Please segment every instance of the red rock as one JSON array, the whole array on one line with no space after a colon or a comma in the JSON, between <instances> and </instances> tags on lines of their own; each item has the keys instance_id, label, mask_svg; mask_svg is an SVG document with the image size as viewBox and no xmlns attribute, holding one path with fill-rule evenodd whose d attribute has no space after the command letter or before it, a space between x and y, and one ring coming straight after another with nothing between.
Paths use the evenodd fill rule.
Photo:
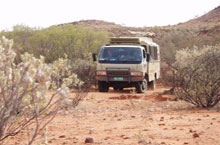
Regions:
<instances>
[{"instance_id":1,"label":"red rock","mask_svg":"<svg viewBox=\"0 0 220 145\"><path fill-rule=\"evenodd\" d=\"M110 137L106 137L106 138L103 139L105 140L112 139Z\"/></svg>"},{"instance_id":2,"label":"red rock","mask_svg":"<svg viewBox=\"0 0 220 145\"><path fill-rule=\"evenodd\" d=\"M60 135L59 138L65 138L67 136L63 135Z\"/></svg>"},{"instance_id":3,"label":"red rock","mask_svg":"<svg viewBox=\"0 0 220 145\"><path fill-rule=\"evenodd\" d=\"M199 137L199 134L198 133L194 133L193 136L195 138Z\"/></svg>"},{"instance_id":4,"label":"red rock","mask_svg":"<svg viewBox=\"0 0 220 145\"><path fill-rule=\"evenodd\" d=\"M88 138L85 139L85 143L94 143L94 142L93 138L88 137Z\"/></svg>"},{"instance_id":5,"label":"red rock","mask_svg":"<svg viewBox=\"0 0 220 145\"><path fill-rule=\"evenodd\" d=\"M49 140L48 143L52 143L52 140Z\"/></svg>"},{"instance_id":6,"label":"red rock","mask_svg":"<svg viewBox=\"0 0 220 145\"><path fill-rule=\"evenodd\" d=\"M137 142L140 144L145 144L147 142L143 139L142 139Z\"/></svg>"}]
</instances>

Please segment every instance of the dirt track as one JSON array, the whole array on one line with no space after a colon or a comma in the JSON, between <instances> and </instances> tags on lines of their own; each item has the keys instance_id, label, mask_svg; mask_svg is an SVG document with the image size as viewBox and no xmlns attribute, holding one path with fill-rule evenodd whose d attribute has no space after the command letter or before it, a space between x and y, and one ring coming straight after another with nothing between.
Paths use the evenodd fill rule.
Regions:
<instances>
[{"instance_id":1,"label":"dirt track","mask_svg":"<svg viewBox=\"0 0 220 145\"><path fill-rule=\"evenodd\" d=\"M182 145L186 144L191 145L220 145L220 132L219 128L220 124L220 118L219 111L215 110L204 110L194 109L189 105L183 102L177 101L169 101L172 96L166 95L157 95L167 89L166 88L160 87L154 91L148 91L144 94L136 94L129 90L125 90L120 92L116 92L111 89L109 93L90 92L88 96L82 101L76 109L63 112L58 115L48 127L48 131L47 136L49 145L80 145L85 144L85 138L89 137L93 138L94 142L93 144L104 145L149 145L147 144L157 145L161 144L168 145ZM23 136L15 137L6 144L23 144ZM43 143L43 139L40 139Z\"/></svg>"}]
</instances>

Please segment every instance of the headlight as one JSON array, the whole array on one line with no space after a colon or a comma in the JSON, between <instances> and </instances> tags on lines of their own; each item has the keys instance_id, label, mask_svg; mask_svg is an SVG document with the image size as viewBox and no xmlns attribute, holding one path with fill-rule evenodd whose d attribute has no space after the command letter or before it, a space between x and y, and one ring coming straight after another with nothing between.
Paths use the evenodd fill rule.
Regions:
<instances>
[{"instance_id":1,"label":"headlight","mask_svg":"<svg viewBox=\"0 0 220 145\"><path fill-rule=\"evenodd\" d=\"M97 76L106 76L106 71L97 71Z\"/></svg>"},{"instance_id":2,"label":"headlight","mask_svg":"<svg viewBox=\"0 0 220 145\"><path fill-rule=\"evenodd\" d=\"M143 77L143 72L131 72L131 76L138 77Z\"/></svg>"}]
</instances>

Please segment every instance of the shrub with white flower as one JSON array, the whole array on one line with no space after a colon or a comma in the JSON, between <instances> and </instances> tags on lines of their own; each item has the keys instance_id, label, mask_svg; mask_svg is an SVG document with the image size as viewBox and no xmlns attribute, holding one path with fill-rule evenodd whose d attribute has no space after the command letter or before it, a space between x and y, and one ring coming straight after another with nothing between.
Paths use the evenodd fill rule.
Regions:
<instances>
[{"instance_id":1,"label":"shrub with white flower","mask_svg":"<svg viewBox=\"0 0 220 145\"><path fill-rule=\"evenodd\" d=\"M74 81L77 83L82 84L81 80L78 80L76 75L72 74L66 74L66 73L65 59L60 59L53 64L46 64L44 61L44 57L36 58L31 54L25 53L21 56L21 60L22 60L19 64L15 64L14 62L16 55L15 51L12 48L13 44L13 40L9 40L4 37L0 40L0 142L11 136L13 136L19 133L28 126L32 126L33 130L30 134L28 140L28 144L32 144L34 140L39 133L54 117L57 112L67 104L70 100L68 96L69 94L69 89L67 86ZM52 94L47 92L53 81L51 76L55 77L60 76L64 77L62 84L60 84Z\"/></svg>"},{"instance_id":2,"label":"shrub with white flower","mask_svg":"<svg viewBox=\"0 0 220 145\"><path fill-rule=\"evenodd\" d=\"M60 58L52 63L51 65L50 65L52 69L51 73L52 71L52 82L51 84L53 89L57 89L58 88L64 84L70 87L79 86L81 86L84 82L80 80L76 74L72 72L72 67L69 62L66 55L66 57L64 58Z\"/></svg>"}]
</instances>

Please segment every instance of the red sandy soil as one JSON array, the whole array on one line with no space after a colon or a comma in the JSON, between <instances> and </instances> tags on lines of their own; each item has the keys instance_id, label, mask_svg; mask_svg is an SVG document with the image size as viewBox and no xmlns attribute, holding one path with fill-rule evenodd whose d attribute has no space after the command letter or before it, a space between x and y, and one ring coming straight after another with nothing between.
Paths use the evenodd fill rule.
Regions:
<instances>
[{"instance_id":1,"label":"red sandy soil","mask_svg":"<svg viewBox=\"0 0 220 145\"><path fill-rule=\"evenodd\" d=\"M181 101L172 101L173 96L169 95L160 95L166 88L159 86L157 90L152 91L150 90L143 94L137 94L132 91L134 90L115 91L111 90L108 93L90 92L88 96L81 102L77 108L61 112L57 116L48 126L47 139L49 145L84 145L87 137L93 138L95 145L174 145L220 145L220 112L216 109L207 110L194 108L190 105ZM9 139L8 138L7 145L21 145L25 144L25 134L20 135ZM34 144L45 145L44 137L41 137L36 140Z\"/></svg>"}]
</instances>

